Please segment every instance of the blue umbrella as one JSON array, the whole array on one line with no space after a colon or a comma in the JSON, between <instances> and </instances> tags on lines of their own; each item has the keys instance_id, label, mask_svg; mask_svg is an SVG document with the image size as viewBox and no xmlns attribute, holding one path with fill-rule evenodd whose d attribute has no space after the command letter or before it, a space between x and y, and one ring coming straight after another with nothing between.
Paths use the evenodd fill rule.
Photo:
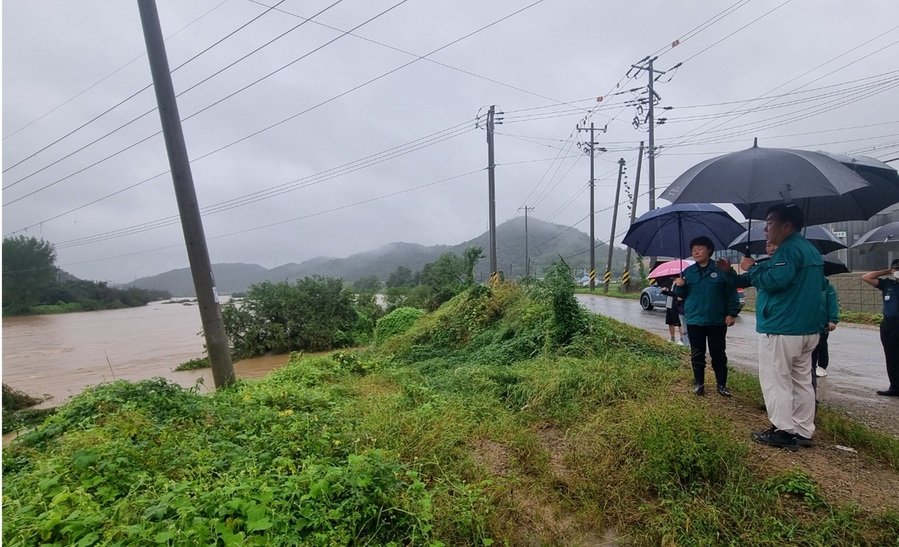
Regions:
<instances>
[{"instance_id":1,"label":"blue umbrella","mask_svg":"<svg viewBox=\"0 0 899 547\"><path fill-rule=\"evenodd\" d=\"M707 236L713 241L716 249L724 249L746 229L722 209L714 205L703 203L682 203L659 208L643 214L632 224L622 242L644 256L661 256L679 258L686 258L690 256L690 241L700 236Z\"/></svg>"}]
</instances>

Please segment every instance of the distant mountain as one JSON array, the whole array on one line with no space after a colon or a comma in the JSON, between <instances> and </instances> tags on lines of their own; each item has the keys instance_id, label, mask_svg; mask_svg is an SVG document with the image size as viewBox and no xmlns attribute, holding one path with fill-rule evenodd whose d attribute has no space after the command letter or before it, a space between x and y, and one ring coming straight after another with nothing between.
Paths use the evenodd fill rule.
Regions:
<instances>
[{"instance_id":1,"label":"distant mountain","mask_svg":"<svg viewBox=\"0 0 899 547\"><path fill-rule=\"evenodd\" d=\"M213 273L218 294L229 294L236 292L245 291L250 284L261 282L261 277L269 270L259 265L240 263L221 263L213 265ZM181 268L162 273L154 276L139 278L126 285L144 289L152 289L168 291L174 296L196 296L190 268Z\"/></svg>"},{"instance_id":2,"label":"distant mountain","mask_svg":"<svg viewBox=\"0 0 899 547\"><path fill-rule=\"evenodd\" d=\"M411 243L397 242L344 258L318 257L299 263L290 263L268 269L255 264L233 263L213 264L213 271L219 295L246 291L250 285L266 281L277 282L285 281L289 282L315 275L342 279L348 283L373 274L383 281L401 265L417 273L425 264L436 261L442 253L451 252L459 256L469 247L482 247L485 257L475 267L475 277L480 283L489 277L489 233L485 233L473 239L453 246L443 245L427 246ZM527 238L524 216L501 223L496 229L497 267L508 278L521 278L525 273L525 243L527 239L528 257L531 264L530 273L542 277L550 265L563 257L579 277L589 270L590 236L571 227L545 222L532 217L527 219ZM194 296L194 288L189 268L182 268L149 277L140 278L127 285L139 288L165 290L176 296ZM608 246L600 243L594 248L597 281L601 282L608 256ZM614 276L620 278L626 251L615 247L612 260Z\"/></svg>"}]
</instances>

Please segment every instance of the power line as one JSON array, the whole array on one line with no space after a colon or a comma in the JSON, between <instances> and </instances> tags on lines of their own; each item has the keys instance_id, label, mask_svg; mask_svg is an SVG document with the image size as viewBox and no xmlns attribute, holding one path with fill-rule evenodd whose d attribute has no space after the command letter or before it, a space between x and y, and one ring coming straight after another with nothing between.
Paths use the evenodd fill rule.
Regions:
<instances>
[{"instance_id":1,"label":"power line","mask_svg":"<svg viewBox=\"0 0 899 547\"><path fill-rule=\"evenodd\" d=\"M411 65L424 58L430 56L477 34L525 11L541 3L546 0L536 0L530 4L477 29L440 47L433 50L425 55L412 60L365 82L317 104L248 135L193 159L191 163L196 162L244 141L259 135L320 107L325 105L396 72ZM409 0L402 1L365 22L367 23L398 6ZM221 103L222 99L185 118L186 120L216 104ZM92 167L122 152L120 151L88 166ZM38 190L39 191L50 187L73 175L63 178ZM17 199L16 202L37 192L33 192L27 195ZM158 132L144 139L148 139L162 132ZM351 30L356 30L362 26L358 25Z\"/></svg>"},{"instance_id":2,"label":"power line","mask_svg":"<svg viewBox=\"0 0 899 547\"><path fill-rule=\"evenodd\" d=\"M318 51L342 37L340 36L316 48L274 71L207 106L183 118L182 122L186 121L216 105L240 93L297 62ZM126 127L156 110L156 108L152 108L122 125L65 156L35 171L11 184L7 187L17 184L74 155ZM18 198L3 205L4 206L14 203L53 186L89 168L104 162L129 149L136 145L146 141L153 137L161 134L163 132L159 131L133 144L126 148L104 158L85 168ZM207 81L224 70L233 66L240 61L287 34L285 33L280 36L226 67L203 80L200 83ZM362 23L354 28L359 28L364 25L369 23L390 11L396 7L408 1L409 0L401 0L399 3ZM338 0L322 10L313 17L317 16L341 2L343 0ZM195 88L197 84L178 94L178 97ZM195 161L206 156L202 156L193 160ZM290 30L296 30L299 25ZM320 106L326 103L322 103L313 108Z\"/></svg>"},{"instance_id":3,"label":"power line","mask_svg":"<svg viewBox=\"0 0 899 547\"><path fill-rule=\"evenodd\" d=\"M243 200L248 202L251 197L253 202L260 200L259 196L272 197L291 190L300 183L305 182L304 187L386 161L443 141L473 129L471 122L467 121L391 148L327 170L323 172L285 183L272 188L255 192L203 208L204 213L220 212L224 205L232 205ZM66 215L108 198L122 193L169 173L169 171L164 171L130 186L59 214L11 232L7 235L18 233ZM89 238L114 234L122 230L129 231L138 227L159 227L155 224L170 222L178 217L167 217L142 224L91 236Z\"/></svg>"},{"instance_id":4,"label":"power line","mask_svg":"<svg viewBox=\"0 0 899 547\"><path fill-rule=\"evenodd\" d=\"M111 112L153 86L152 82L98 115L76 128L72 130L28 156L3 170L3 174L16 167L27 160L32 158L91 124L110 112ZM198 58L254 22L275 8L275 5L242 25L178 66L171 71L173 73L177 71ZM4 187L4 190L17 184L53 165L71 156L87 147L83 147L68 155L48 165L41 169ZM157 109L154 108L138 117L125 124L126 126ZM108 134L89 144L93 144L110 135ZM325 11L343 0L339 0L324 10ZM147 54L142 54L134 59L136 61ZM280 4L287 0L280 0L276 6ZM196 85L185 91L190 91ZM221 71L214 73L213 76L221 72ZM179 96L184 93L183 91Z\"/></svg>"},{"instance_id":5,"label":"power line","mask_svg":"<svg viewBox=\"0 0 899 547\"><path fill-rule=\"evenodd\" d=\"M483 172L486 168L479 168L471 171L402 190L341 206L267 224L228 233L207 237L208 240L221 239L285 224L307 219L342 210L366 204L448 182ZM128 253L60 265L59 268L88 263L110 260L180 247L182 245L172 245Z\"/></svg>"},{"instance_id":6,"label":"power line","mask_svg":"<svg viewBox=\"0 0 899 547\"><path fill-rule=\"evenodd\" d=\"M773 88L767 92L760 95L754 99L747 101L747 103L753 100L758 100L765 97L772 92L815 71L860 48L885 35L896 30L899 26L897 26L877 36L872 38L832 59L813 68ZM679 137L680 141L673 146L675 146L694 139L696 132L707 126L712 122L708 122L700 126ZM839 68L809 82L792 91L795 91L804 87L851 65L859 61L858 60ZM886 48L881 48L871 54L881 51ZM717 127L730 122L721 122ZM891 47L894 43L885 47ZM870 57L870 54L862 58ZM773 98L767 102L773 101Z\"/></svg>"},{"instance_id":7,"label":"power line","mask_svg":"<svg viewBox=\"0 0 899 547\"><path fill-rule=\"evenodd\" d=\"M14 131L3 137L4 141L37 122L79 97L110 78L131 64L147 55L143 52L98 81L41 115ZM170 35L166 40L172 38L207 16L230 0L222 0L221 2L200 16Z\"/></svg>"},{"instance_id":8,"label":"power line","mask_svg":"<svg viewBox=\"0 0 899 547\"><path fill-rule=\"evenodd\" d=\"M419 60L423 60L485 81L553 102L554 105L567 105L583 110L587 109L580 107L575 107L572 102L560 101L523 88L466 70L425 56L421 56L398 47L392 46L376 40L317 21L310 21L319 26L338 32L346 33L355 38L410 56L415 57ZM295 17L308 20L304 17L286 10L278 9L282 13ZM263 4L257 0L248 0L254 3Z\"/></svg>"}]
</instances>

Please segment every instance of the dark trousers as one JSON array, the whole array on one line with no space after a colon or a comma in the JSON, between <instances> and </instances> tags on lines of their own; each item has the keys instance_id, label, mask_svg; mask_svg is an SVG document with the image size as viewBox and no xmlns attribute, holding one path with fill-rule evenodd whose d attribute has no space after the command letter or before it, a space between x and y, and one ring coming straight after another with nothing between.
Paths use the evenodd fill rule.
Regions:
<instances>
[{"instance_id":1,"label":"dark trousers","mask_svg":"<svg viewBox=\"0 0 899 547\"><path fill-rule=\"evenodd\" d=\"M886 368L891 390L899 390L899 320L895 319L884 318L880 327L880 334L886 360Z\"/></svg>"},{"instance_id":2,"label":"dark trousers","mask_svg":"<svg viewBox=\"0 0 899 547\"><path fill-rule=\"evenodd\" d=\"M829 362L828 344L827 342L830 332L827 328L821 332L818 344L812 353L811 360L812 358L812 369L813 375L816 366L823 369L827 369Z\"/></svg>"},{"instance_id":3,"label":"dark trousers","mask_svg":"<svg viewBox=\"0 0 899 547\"><path fill-rule=\"evenodd\" d=\"M691 347L691 361L696 385L704 384L706 353L706 345L711 359L711 364L718 385L726 386L727 380L726 334L727 330L727 325L694 325L688 324L687 329Z\"/></svg>"}]
</instances>

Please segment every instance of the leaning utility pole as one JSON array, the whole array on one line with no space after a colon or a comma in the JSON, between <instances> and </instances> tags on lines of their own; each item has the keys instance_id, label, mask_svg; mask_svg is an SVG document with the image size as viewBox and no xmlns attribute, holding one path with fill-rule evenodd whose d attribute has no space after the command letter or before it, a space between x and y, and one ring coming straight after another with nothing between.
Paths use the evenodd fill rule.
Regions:
<instances>
[{"instance_id":1,"label":"leaning utility pole","mask_svg":"<svg viewBox=\"0 0 899 547\"><path fill-rule=\"evenodd\" d=\"M528 242L528 210L535 210L531 207L524 206L519 208L519 210L524 209L525 213L525 277L529 276L529 265Z\"/></svg>"},{"instance_id":2,"label":"leaning utility pole","mask_svg":"<svg viewBox=\"0 0 899 547\"><path fill-rule=\"evenodd\" d=\"M487 122L486 126L488 149L488 169L489 201L489 237L491 282L496 283L497 277L496 232L495 207L495 182L494 141L495 105L491 105L487 115Z\"/></svg>"},{"instance_id":3,"label":"leaning utility pole","mask_svg":"<svg viewBox=\"0 0 899 547\"><path fill-rule=\"evenodd\" d=\"M216 290L204 232L179 115L155 0L138 0L138 4L166 147L190 265L215 385L217 389L233 383L235 376L227 338L222 317L220 303Z\"/></svg>"},{"instance_id":4,"label":"leaning utility pole","mask_svg":"<svg viewBox=\"0 0 899 547\"><path fill-rule=\"evenodd\" d=\"M636 171L634 191L631 210L630 221L630 225L633 225L635 220L638 201L640 180L641 173L642 159L644 148L644 141L641 141L639 149L637 166ZM630 287L630 274L631 254L632 248L628 247L626 252L625 269L623 276L623 283L626 287L627 291Z\"/></svg>"},{"instance_id":5,"label":"leaning utility pole","mask_svg":"<svg viewBox=\"0 0 899 547\"><path fill-rule=\"evenodd\" d=\"M611 266L612 262L615 236L616 225L618 210L618 204L620 196L622 177L626 161L622 158L618 162L619 166L618 179L615 200L613 206L613 211L612 226L609 241L609 248L607 266L604 278L604 292L608 294L611 277Z\"/></svg>"}]
</instances>

